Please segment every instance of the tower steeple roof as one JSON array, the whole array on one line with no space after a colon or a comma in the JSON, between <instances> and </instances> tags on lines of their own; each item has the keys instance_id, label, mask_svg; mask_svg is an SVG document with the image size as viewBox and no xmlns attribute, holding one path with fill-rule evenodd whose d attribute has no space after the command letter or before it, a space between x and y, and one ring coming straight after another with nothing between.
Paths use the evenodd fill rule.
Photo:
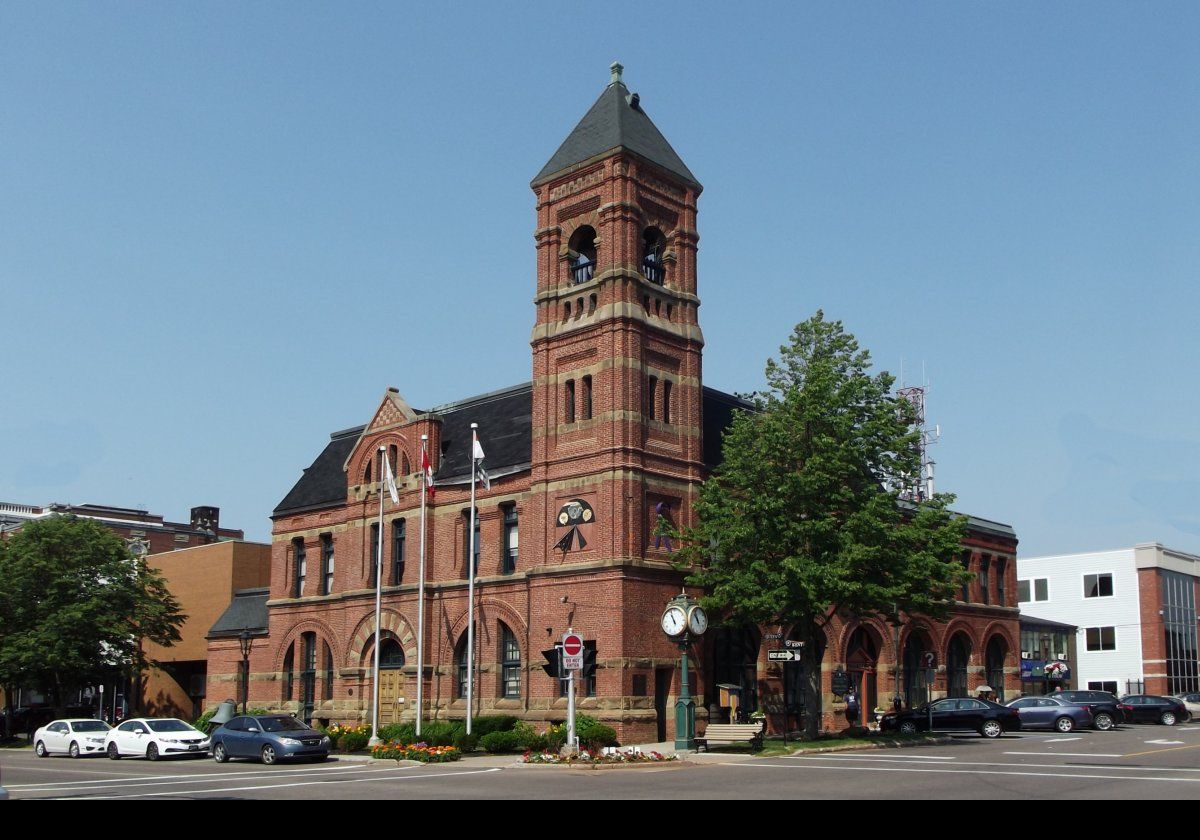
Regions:
<instances>
[{"instance_id":1,"label":"tower steeple roof","mask_svg":"<svg viewBox=\"0 0 1200 840\"><path fill-rule=\"evenodd\" d=\"M642 108L639 95L628 90L621 78L622 66L614 61L611 82L532 182L533 186L613 151L626 150L679 177L688 184L699 189L701 185Z\"/></svg>"}]
</instances>

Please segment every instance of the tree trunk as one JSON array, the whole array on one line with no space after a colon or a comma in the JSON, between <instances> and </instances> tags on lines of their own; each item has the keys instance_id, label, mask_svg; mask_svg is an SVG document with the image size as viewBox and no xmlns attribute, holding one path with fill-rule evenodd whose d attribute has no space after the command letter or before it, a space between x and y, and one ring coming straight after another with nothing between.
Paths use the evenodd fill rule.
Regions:
<instances>
[{"instance_id":1,"label":"tree trunk","mask_svg":"<svg viewBox=\"0 0 1200 840\"><path fill-rule=\"evenodd\" d=\"M818 658L818 639L816 628L810 623L802 630L801 637L804 643L802 657L804 668L805 739L815 740L819 734L821 714L819 707L821 695L821 662Z\"/></svg>"}]
</instances>

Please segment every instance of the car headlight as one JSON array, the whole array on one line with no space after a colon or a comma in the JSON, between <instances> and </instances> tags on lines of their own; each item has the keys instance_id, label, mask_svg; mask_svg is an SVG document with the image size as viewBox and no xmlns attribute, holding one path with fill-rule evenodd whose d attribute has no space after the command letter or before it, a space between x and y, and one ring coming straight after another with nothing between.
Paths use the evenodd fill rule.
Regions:
<instances>
[{"instance_id":1,"label":"car headlight","mask_svg":"<svg viewBox=\"0 0 1200 840\"><path fill-rule=\"evenodd\" d=\"M331 739L327 736L323 736L322 739L322 744L327 744L331 743Z\"/></svg>"},{"instance_id":2,"label":"car headlight","mask_svg":"<svg viewBox=\"0 0 1200 840\"><path fill-rule=\"evenodd\" d=\"M89 737L85 740L92 743L100 744L104 743L104 738L100 737Z\"/></svg>"},{"instance_id":3,"label":"car headlight","mask_svg":"<svg viewBox=\"0 0 1200 840\"><path fill-rule=\"evenodd\" d=\"M162 738L158 739L165 743L169 743L176 744L181 742L180 739L172 738Z\"/></svg>"},{"instance_id":4,"label":"car headlight","mask_svg":"<svg viewBox=\"0 0 1200 840\"><path fill-rule=\"evenodd\" d=\"M285 746L292 747L298 746L302 746L302 742L298 740L290 738L280 738L280 743Z\"/></svg>"}]
</instances>

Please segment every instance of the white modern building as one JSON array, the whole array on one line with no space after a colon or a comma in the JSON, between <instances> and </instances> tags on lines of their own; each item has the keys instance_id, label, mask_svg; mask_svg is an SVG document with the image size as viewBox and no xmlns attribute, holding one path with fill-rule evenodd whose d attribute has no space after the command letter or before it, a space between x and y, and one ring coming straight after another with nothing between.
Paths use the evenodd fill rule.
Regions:
<instances>
[{"instance_id":1,"label":"white modern building","mask_svg":"<svg viewBox=\"0 0 1200 840\"><path fill-rule=\"evenodd\" d=\"M1018 559L1018 601L1022 614L1078 627L1073 683L1080 688L1106 690L1120 695L1130 693L1172 694L1200 690L1200 612L1200 556L1169 549L1155 542L1118 550ZM1035 651L1022 651L1023 658L1038 658Z\"/></svg>"}]
</instances>

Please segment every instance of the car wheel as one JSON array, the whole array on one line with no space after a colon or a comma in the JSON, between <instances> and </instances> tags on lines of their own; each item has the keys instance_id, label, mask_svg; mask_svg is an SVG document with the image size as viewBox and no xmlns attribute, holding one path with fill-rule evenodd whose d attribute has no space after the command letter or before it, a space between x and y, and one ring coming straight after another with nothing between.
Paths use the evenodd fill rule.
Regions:
<instances>
[{"instance_id":1,"label":"car wheel","mask_svg":"<svg viewBox=\"0 0 1200 840\"><path fill-rule=\"evenodd\" d=\"M218 743L213 746L212 755L215 762L220 763L226 763L229 759L226 749L222 743Z\"/></svg>"},{"instance_id":2,"label":"car wheel","mask_svg":"<svg viewBox=\"0 0 1200 840\"><path fill-rule=\"evenodd\" d=\"M107 749L108 758L112 760L119 760L121 756L119 749L115 742L109 742Z\"/></svg>"},{"instance_id":3,"label":"car wheel","mask_svg":"<svg viewBox=\"0 0 1200 840\"><path fill-rule=\"evenodd\" d=\"M80 750L79 746L77 742L72 742L69 747L69 755L72 759L76 759L80 758Z\"/></svg>"},{"instance_id":4,"label":"car wheel","mask_svg":"<svg viewBox=\"0 0 1200 840\"><path fill-rule=\"evenodd\" d=\"M988 720L983 723L980 729L980 733L984 738L994 739L999 737L1004 734L1004 729L1001 723L995 720Z\"/></svg>"},{"instance_id":5,"label":"car wheel","mask_svg":"<svg viewBox=\"0 0 1200 840\"><path fill-rule=\"evenodd\" d=\"M912 735L918 733L918 727L916 723L912 721L904 721L899 724L898 730L901 734Z\"/></svg>"},{"instance_id":6,"label":"car wheel","mask_svg":"<svg viewBox=\"0 0 1200 840\"><path fill-rule=\"evenodd\" d=\"M1055 725L1056 730L1061 733L1069 733L1073 731L1075 727L1073 719L1065 716L1056 720Z\"/></svg>"},{"instance_id":7,"label":"car wheel","mask_svg":"<svg viewBox=\"0 0 1200 840\"><path fill-rule=\"evenodd\" d=\"M156 743L151 743L147 749L146 757L152 761L157 761L160 757L159 749Z\"/></svg>"},{"instance_id":8,"label":"car wheel","mask_svg":"<svg viewBox=\"0 0 1200 840\"><path fill-rule=\"evenodd\" d=\"M1096 714L1094 718L1094 725L1097 730L1102 731L1108 731L1114 729L1114 721L1112 717L1109 713L1102 712Z\"/></svg>"},{"instance_id":9,"label":"car wheel","mask_svg":"<svg viewBox=\"0 0 1200 840\"><path fill-rule=\"evenodd\" d=\"M45 758L49 756L49 753L42 741L38 741L35 746L35 754L40 758Z\"/></svg>"},{"instance_id":10,"label":"car wheel","mask_svg":"<svg viewBox=\"0 0 1200 840\"><path fill-rule=\"evenodd\" d=\"M1169 726L1174 726L1177 722L1176 713L1167 711L1163 713L1160 718L1160 722L1164 725Z\"/></svg>"},{"instance_id":11,"label":"car wheel","mask_svg":"<svg viewBox=\"0 0 1200 840\"><path fill-rule=\"evenodd\" d=\"M263 765L274 765L277 761L277 754L274 748L270 744L262 746L261 757Z\"/></svg>"}]
</instances>

